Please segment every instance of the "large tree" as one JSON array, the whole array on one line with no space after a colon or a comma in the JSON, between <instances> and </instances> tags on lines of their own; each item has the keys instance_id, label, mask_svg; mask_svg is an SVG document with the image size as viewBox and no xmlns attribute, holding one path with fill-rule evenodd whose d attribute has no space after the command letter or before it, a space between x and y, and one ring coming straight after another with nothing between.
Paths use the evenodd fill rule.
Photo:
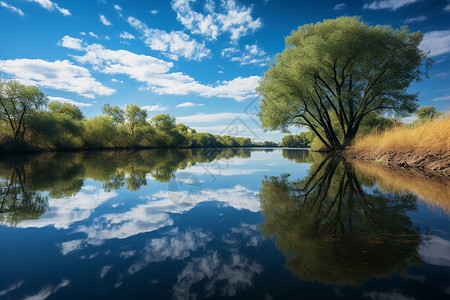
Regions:
<instances>
[{"instance_id":1,"label":"large tree","mask_svg":"<svg viewBox=\"0 0 450 300\"><path fill-rule=\"evenodd\" d=\"M10 125L14 139L15 144L18 149L22 149L24 141L26 129L26 121L27 117L33 110L37 110L46 105L48 100L44 93L38 88L34 86L26 86L15 80L10 80L8 81L0 81L0 116L3 120L5 122Z\"/></svg>"},{"instance_id":2,"label":"large tree","mask_svg":"<svg viewBox=\"0 0 450 300\"><path fill-rule=\"evenodd\" d=\"M356 17L343 17L314 24L302 26L286 38L286 49L279 55L261 80L257 89L261 96L260 118L263 126L272 130L286 130L290 125L307 126L317 135L328 151L340 150L346 147L354 138L363 119L372 112L385 113L393 113L399 115L413 112L417 107L417 94L411 94L407 90L412 81L419 81L427 74L432 61L418 48L423 36L420 32L411 33L408 28L394 29L389 26L370 26ZM332 125L334 119L338 119L338 125Z\"/></svg>"}]
</instances>

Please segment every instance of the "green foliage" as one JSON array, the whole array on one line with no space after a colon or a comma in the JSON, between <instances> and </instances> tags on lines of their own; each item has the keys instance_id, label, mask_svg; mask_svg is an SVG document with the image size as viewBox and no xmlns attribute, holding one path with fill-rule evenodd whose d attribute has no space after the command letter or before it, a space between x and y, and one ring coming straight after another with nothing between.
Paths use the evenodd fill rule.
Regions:
<instances>
[{"instance_id":1,"label":"green foliage","mask_svg":"<svg viewBox=\"0 0 450 300\"><path fill-rule=\"evenodd\" d=\"M357 286L374 277L388 277L396 273L407 275L409 266L419 264L418 248L422 241L421 233L408 216L410 212L415 210L418 204L416 198L406 195L386 195L375 190L368 193L361 184L374 186L373 180L356 176L352 167L349 163L336 156L321 157L316 156L307 177L301 180L292 180L288 174L277 177L265 177L259 194L261 205L261 211L265 219L260 229L265 236L275 239L276 247L285 254L287 267L302 280L313 281L342 286L350 285Z\"/></svg>"},{"instance_id":2,"label":"green foliage","mask_svg":"<svg viewBox=\"0 0 450 300\"><path fill-rule=\"evenodd\" d=\"M427 106L423 107L420 107L413 113L419 118L412 123L412 127L417 127L422 125L427 122L440 117L444 114L442 112L436 111L436 108L432 106Z\"/></svg>"},{"instance_id":3,"label":"green foliage","mask_svg":"<svg viewBox=\"0 0 450 300\"><path fill-rule=\"evenodd\" d=\"M116 125L123 125L125 121L125 112L116 105L112 107L107 102L102 108L102 112L106 115L110 116L113 120Z\"/></svg>"},{"instance_id":4,"label":"green foliage","mask_svg":"<svg viewBox=\"0 0 450 300\"><path fill-rule=\"evenodd\" d=\"M63 103L55 101L48 103L48 109L54 114L58 114L70 116L73 120L80 121L85 118L84 117L84 116L80 109L76 106L72 104L67 103Z\"/></svg>"},{"instance_id":5,"label":"green foliage","mask_svg":"<svg viewBox=\"0 0 450 300\"><path fill-rule=\"evenodd\" d=\"M14 139L15 146L19 149L23 149L26 130L27 128L27 118L34 110L38 110L46 104L48 100L44 93L34 86L26 86L14 80L8 81L0 81L0 116L2 119L2 123L5 123L9 125Z\"/></svg>"},{"instance_id":6,"label":"green foliage","mask_svg":"<svg viewBox=\"0 0 450 300\"><path fill-rule=\"evenodd\" d=\"M125 111L116 106L105 104L102 109L104 115L86 119L79 108L68 103L52 102L48 103L48 110L40 110L45 106L47 99L43 93L34 87L27 87L15 81L0 81L0 117L0 151L10 152L17 151L37 151L79 149L158 148L242 147L259 146L277 146L272 142L258 143L252 143L249 138L213 135L208 133L199 133L185 125L176 123L176 119L168 114L160 114L153 117L150 122L147 122L147 111L134 104L127 105Z\"/></svg>"},{"instance_id":7,"label":"green foliage","mask_svg":"<svg viewBox=\"0 0 450 300\"><path fill-rule=\"evenodd\" d=\"M278 145L281 147L299 147L304 148L309 147L313 137L311 132L302 132L296 135L287 135L283 137L281 143Z\"/></svg>"},{"instance_id":8,"label":"green foliage","mask_svg":"<svg viewBox=\"0 0 450 300\"><path fill-rule=\"evenodd\" d=\"M146 124L147 112L146 110L140 108L137 104L131 104L126 106L125 112L125 116L129 125L131 133L134 134L136 127Z\"/></svg>"},{"instance_id":9,"label":"green foliage","mask_svg":"<svg viewBox=\"0 0 450 300\"><path fill-rule=\"evenodd\" d=\"M286 39L286 49L276 56L276 60L265 74L257 89L262 97L259 117L264 127L273 130L286 130L290 125L305 126L312 130L329 151L345 148L355 137L363 120L373 112L403 115L414 111L417 106L417 94L411 94L406 91L412 81L419 81L426 75L432 62L419 47L423 35L419 32L412 33L405 27L394 29L388 26L370 26L355 17L342 17L314 24L301 26ZM420 69L425 62L426 69ZM342 132L341 136L335 132Z\"/></svg>"}]
</instances>

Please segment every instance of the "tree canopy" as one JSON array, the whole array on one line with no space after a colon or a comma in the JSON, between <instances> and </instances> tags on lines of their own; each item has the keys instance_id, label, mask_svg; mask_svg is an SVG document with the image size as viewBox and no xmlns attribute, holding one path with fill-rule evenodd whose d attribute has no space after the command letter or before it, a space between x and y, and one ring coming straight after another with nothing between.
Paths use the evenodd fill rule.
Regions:
<instances>
[{"instance_id":1,"label":"tree canopy","mask_svg":"<svg viewBox=\"0 0 450 300\"><path fill-rule=\"evenodd\" d=\"M314 132L328 151L344 149L352 141L365 117L374 112L401 115L414 112L417 107L417 94L408 93L407 89L413 81L419 81L426 76L431 65L431 61L423 51L418 48L423 36L422 32L411 32L406 26L396 30L388 26L370 26L356 17L341 17L336 19L301 26L286 38L286 49L276 56L276 60L262 78L257 89L262 97L259 116L265 129L288 131L287 126L306 126ZM333 119L337 119L337 124L332 124Z\"/></svg>"}]
</instances>

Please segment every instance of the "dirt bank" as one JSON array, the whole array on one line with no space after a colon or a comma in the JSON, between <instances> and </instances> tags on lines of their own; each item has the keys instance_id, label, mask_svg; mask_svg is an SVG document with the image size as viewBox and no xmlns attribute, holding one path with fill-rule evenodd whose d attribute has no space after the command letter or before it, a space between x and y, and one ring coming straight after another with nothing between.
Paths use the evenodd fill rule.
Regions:
<instances>
[{"instance_id":1,"label":"dirt bank","mask_svg":"<svg viewBox=\"0 0 450 300\"><path fill-rule=\"evenodd\" d=\"M343 153L347 158L376 162L377 164L386 166L392 169L404 169L415 172L426 173L432 177L438 177L442 176L450 178L450 151L442 153L433 153L430 151L415 151L405 152L395 151L373 152L365 150L357 150L350 148Z\"/></svg>"}]
</instances>

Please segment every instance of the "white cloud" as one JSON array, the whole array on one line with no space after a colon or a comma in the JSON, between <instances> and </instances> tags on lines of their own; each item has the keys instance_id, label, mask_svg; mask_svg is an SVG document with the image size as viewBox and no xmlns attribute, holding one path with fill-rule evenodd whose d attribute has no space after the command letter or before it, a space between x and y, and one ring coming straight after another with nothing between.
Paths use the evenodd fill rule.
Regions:
<instances>
[{"instance_id":1,"label":"white cloud","mask_svg":"<svg viewBox=\"0 0 450 300\"><path fill-rule=\"evenodd\" d=\"M344 3L339 3L338 5L337 3L334 7L334 10L338 10L336 11L343 10L346 6L346 4Z\"/></svg>"},{"instance_id":2,"label":"white cloud","mask_svg":"<svg viewBox=\"0 0 450 300\"><path fill-rule=\"evenodd\" d=\"M254 288L253 279L259 274L263 273L263 266L243 256L235 248L232 251L219 254L217 251L210 251L202 257L193 258L177 276L178 280L173 289L173 299L187 299L208 298L214 295L233 297L240 291ZM226 260L221 257L225 254L230 255ZM197 289L200 285L201 289Z\"/></svg>"},{"instance_id":3,"label":"white cloud","mask_svg":"<svg viewBox=\"0 0 450 300\"><path fill-rule=\"evenodd\" d=\"M57 10L65 16L70 16L71 14L69 10L59 7L59 5L49 0L25 0L29 2L34 2L39 4L42 7L48 10L49 11Z\"/></svg>"},{"instance_id":4,"label":"white cloud","mask_svg":"<svg viewBox=\"0 0 450 300\"><path fill-rule=\"evenodd\" d=\"M246 45L245 48L241 56L236 56L232 57L229 53L233 52L228 48L223 50L222 52L222 56L226 56L231 57L231 61L239 62L241 66L242 65L255 64L261 66L265 66L269 64L269 63L272 59L268 56L267 56L265 52L256 45Z\"/></svg>"},{"instance_id":5,"label":"white cloud","mask_svg":"<svg viewBox=\"0 0 450 300\"><path fill-rule=\"evenodd\" d=\"M224 81L218 82L214 85L205 85L200 83L182 72L168 73L173 66L173 63L164 61L150 56L140 55L124 50L109 50L98 44L94 44L85 47L86 54L82 56L73 56L78 62L91 64L96 71L108 74L124 74L138 81L146 84L148 89L158 94L183 95L194 93L207 97L231 98L240 101L256 95L255 89L260 78L259 76L252 76L245 78L239 77L229 81Z\"/></svg>"},{"instance_id":6,"label":"white cloud","mask_svg":"<svg viewBox=\"0 0 450 300\"><path fill-rule=\"evenodd\" d=\"M444 7L444 11L449 12L450 12L450 4L448 4Z\"/></svg>"},{"instance_id":7,"label":"white cloud","mask_svg":"<svg viewBox=\"0 0 450 300\"><path fill-rule=\"evenodd\" d=\"M449 96L437 97L431 100L434 101L443 101L450 100L450 94Z\"/></svg>"},{"instance_id":8,"label":"white cloud","mask_svg":"<svg viewBox=\"0 0 450 300\"><path fill-rule=\"evenodd\" d=\"M84 32L80 32L80 35L85 36L87 34Z\"/></svg>"},{"instance_id":9,"label":"white cloud","mask_svg":"<svg viewBox=\"0 0 450 300\"><path fill-rule=\"evenodd\" d=\"M114 4L113 6L116 11L122 11L122 9L118 4Z\"/></svg>"},{"instance_id":10,"label":"white cloud","mask_svg":"<svg viewBox=\"0 0 450 300\"><path fill-rule=\"evenodd\" d=\"M67 35L62 38L62 40L58 44L64 47L77 50L81 50L83 49L82 44L82 40L80 39L74 38Z\"/></svg>"},{"instance_id":11,"label":"white cloud","mask_svg":"<svg viewBox=\"0 0 450 300\"><path fill-rule=\"evenodd\" d=\"M118 195L114 192L106 192L102 189L92 186L84 186L76 195L71 197L58 199L49 199L49 208L39 219L33 220L27 220L17 225L17 227L24 228L42 228L48 226L52 226L58 229L68 229L75 223L79 221L88 219L94 210L99 206ZM69 252L79 248L80 243L76 242L62 247L63 251Z\"/></svg>"},{"instance_id":12,"label":"white cloud","mask_svg":"<svg viewBox=\"0 0 450 300\"><path fill-rule=\"evenodd\" d=\"M181 31L175 31L167 32L163 30L148 28L146 24L136 18L130 17L128 19L128 23L137 30L141 31L146 45L153 50L160 51L170 58L176 60L181 56L189 60L195 60L199 61L209 56L210 54L210 50L206 48L205 43L199 43L196 41L191 39L188 35Z\"/></svg>"},{"instance_id":13,"label":"white cloud","mask_svg":"<svg viewBox=\"0 0 450 300\"><path fill-rule=\"evenodd\" d=\"M202 123L207 122L205 123L217 122L225 120L232 120L238 118L244 119L245 118L250 118L251 116L247 114L243 113L230 113L224 112L226 113L219 113L207 114L199 113L194 115L177 117L176 116L177 122L186 123Z\"/></svg>"},{"instance_id":14,"label":"white cloud","mask_svg":"<svg viewBox=\"0 0 450 300\"><path fill-rule=\"evenodd\" d=\"M190 102L184 102L180 104L179 103L176 107L178 108L185 107L202 106L205 104L198 104Z\"/></svg>"},{"instance_id":15,"label":"white cloud","mask_svg":"<svg viewBox=\"0 0 450 300\"><path fill-rule=\"evenodd\" d=\"M48 61L40 59L15 59L13 60L0 60L0 71L12 75L17 79L26 84L30 85L34 85L77 93L86 97L90 98L94 97L94 94L101 95L111 95L116 91L103 85L94 78L87 69L73 64L67 60Z\"/></svg>"},{"instance_id":16,"label":"white cloud","mask_svg":"<svg viewBox=\"0 0 450 300\"><path fill-rule=\"evenodd\" d=\"M10 292L15 290L19 288L23 285L24 281L22 280L14 284L9 285L5 290L0 291L0 297L2 297Z\"/></svg>"},{"instance_id":17,"label":"white cloud","mask_svg":"<svg viewBox=\"0 0 450 300\"><path fill-rule=\"evenodd\" d=\"M114 78L110 80L113 82L121 83L125 83L121 80L119 80Z\"/></svg>"},{"instance_id":18,"label":"white cloud","mask_svg":"<svg viewBox=\"0 0 450 300\"><path fill-rule=\"evenodd\" d=\"M159 12L159 11L155 9L156 10L151 10L150 13L154 15L158 14Z\"/></svg>"},{"instance_id":19,"label":"white cloud","mask_svg":"<svg viewBox=\"0 0 450 300\"><path fill-rule=\"evenodd\" d=\"M99 273L99 278L102 279L106 276L106 274L114 267L111 265L107 265L103 267L102 268Z\"/></svg>"},{"instance_id":20,"label":"white cloud","mask_svg":"<svg viewBox=\"0 0 450 300\"><path fill-rule=\"evenodd\" d=\"M225 0L220 2L221 13L217 11L217 6L211 1L207 1L204 7L206 14L196 12L192 9L191 4L192 0L173 0L172 7L177 14L177 20L194 34L200 34L214 40L222 33L226 32L231 34L231 40L235 42L241 37L262 27L261 18L255 19L251 16L252 8L238 5L235 0Z\"/></svg>"},{"instance_id":21,"label":"white cloud","mask_svg":"<svg viewBox=\"0 0 450 300\"><path fill-rule=\"evenodd\" d=\"M135 37L131 34L127 32L123 31L125 32L120 33L120 38L125 39L135 39Z\"/></svg>"},{"instance_id":22,"label":"white cloud","mask_svg":"<svg viewBox=\"0 0 450 300\"><path fill-rule=\"evenodd\" d=\"M142 257L128 268L128 274L132 275L144 269L149 263L166 261L167 259L176 260L182 260L191 256L193 252L205 247L205 245L213 239L213 235L212 234L201 229L189 229L183 233L179 233L177 229L175 229L167 234L167 235L161 238L148 241L142 252Z\"/></svg>"},{"instance_id":23,"label":"white cloud","mask_svg":"<svg viewBox=\"0 0 450 300\"><path fill-rule=\"evenodd\" d=\"M425 51L430 51L430 56L437 56L448 53L450 52L450 30L444 30L442 31L433 31L425 33L422 43L420 44L420 48Z\"/></svg>"},{"instance_id":24,"label":"white cloud","mask_svg":"<svg viewBox=\"0 0 450 300\"><path fill-rule=\"evenodd\" d=\"M153 105L142 106L141 108L146 110L150 112L155 111L165 111L169 108L166 106L162 106L158 103L159 104Z\"/></svg>"},{"instance_id":25,"label":"white cloud","mask_svg":"<svg viewBox=\"0 0 450 300\"><path fill-rule=\"evenodd\" d=\"M419 254L425 262L433 265L450 267L450 241L436 236L431 236L431 238L425 241L423 245L419 246L418 252Z\"/></svg>"},{"instance_id":26,"label":"white cloud","mask_svg":"<svg viewBox=\"0 0 450 300\"><path fill-rule=\"evenodd\" d=\"M100 19L100 20L103 24L103 25L107 26L111 26L113 24L102 14L99 15Z\"/></svg>"},{"instance_id":27,"label":"white cloud","mask_svg":"<svg viewBox=\"0 0 450 300\"><path fill-rule=\"evenodd\" d=\"M386 0L384 1L374 1L368 4L369 3L367 3L363 5L363 9L369 9L373 10L388 9L394 11L400 8L410 5L419 1L420 0Z\"/></svg>"},{"instance_id":28,"label":"white cloud","mask_svg":"<svg viewBox=\"0 0 450 300\"><path fill-rule=\"evenodd\" d=\"M52 101L56 101L64 103L68 103L79 107L88 107L93 105L90 103L77 102L73 100L60 97L48 96L49 100Z\"/></svg>"},{"instance_id":29,"label":"white cloud","mask_svg":"<svg viewBox=\"0 0 450 300\"><path fill-rule=\"evenodd\" d=\"M54 294L60 289L69 285L71 280L67 280L63 279L57 286L50 285L46 286L43 288L36 294L28 296L25 297L24 300L43 300L49 297L53 294Z\"/></svg>"},{"instance_id":30,"label":"white cloud","mask_svg":"<svg viewBox=\"0 0 450 300\"><path fill-rule=\"evenodd\" d=\"M4 7L15 13L16 13L22 16L26 16L25 15L22 10L14 6L9 4L2 1L0 1L0 6Z\"/></svg>"},{"instance_id":31,"label":"white cloud","mask_svg":"<svg viewBox=\"0 0 450 300\"><path fill-rule=\"evenodd\" d=\"M407 24L417 22L422 22L426 20L428 18L425 16L419 16L417 17L413 17L405 19L404 22L405 23Z\"/></svg>"},{"instance_id":32,"label":"white cloud","mask_svg":"<svg viewBox=\"0 0 450 300\"><path fill-rule=\"evenodd\" d=\"M98 35L94 34L96 33L90 32L89 33L89 34L91 37L98 38Z\"/></svg>"}]
</instances>

